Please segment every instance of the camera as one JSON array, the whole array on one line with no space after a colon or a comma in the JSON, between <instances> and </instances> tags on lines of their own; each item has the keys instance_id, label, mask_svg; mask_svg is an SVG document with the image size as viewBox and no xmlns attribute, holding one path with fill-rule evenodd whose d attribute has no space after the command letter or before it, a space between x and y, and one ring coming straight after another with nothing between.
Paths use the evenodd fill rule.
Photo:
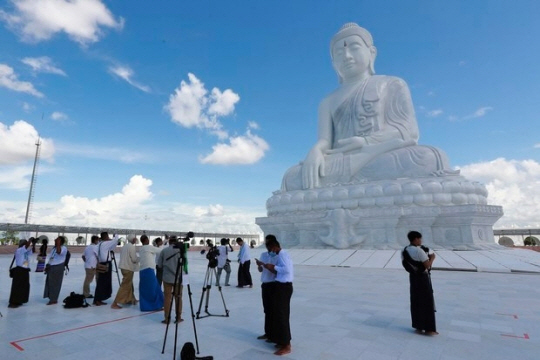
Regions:
<instances>
[{"instance_id":1,"label":"camera","mask_svg":"<svg viewBox=\"0 0 540 360\"><path fill-rule=\"evenodd\" d=\"M213 268L217 267L218 263L217 257L221 254L217 246L213 245L211 240L207 239L206 243L209 248L207 252L206 257L208 261L208 266L209 268Z\"/></svg>"},{"instance_id":2,"label":"camera","mask_svg":"<svg viewBox=\"0 0 540 360\"><path fill-rule=\"evenodd\" d=\"M182 257L185 257L186 253L190 246L190 242L189 244L190 239L194 237L194 233L190 231L187 234L185 238L179 237L177 238L175 235L171 236L169 241L173 239L177 241L176 244L174 244L173 248L178 249L179 249Z\"/></svg>"}]
</instances>

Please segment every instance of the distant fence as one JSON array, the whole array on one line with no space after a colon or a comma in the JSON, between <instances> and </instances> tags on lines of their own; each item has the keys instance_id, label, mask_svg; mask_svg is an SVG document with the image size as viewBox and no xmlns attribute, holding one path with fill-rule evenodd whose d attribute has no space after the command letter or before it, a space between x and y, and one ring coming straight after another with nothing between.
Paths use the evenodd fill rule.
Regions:
<instances>
[{"instance_id":1,"label":"distant fence","mask_svg":"<svg viewBox=\"0 0 540 360\"><path fill-rule=\"evenodd\" d=\"M85 245L89 243L92 235L98 235L102 232L107 231L110 235L117 234L124 238L129 234L134 234L139 237L145 233L151 241L157 237L165 238L165 236L172 236L185 237L188 231L183 232L175 230L152 230L100 227L87 227L54 225L24 224L0 223L0 232L15 232L24 236L31 237L29 236L37 237L44 234L50 238L60 235L67 236L69 245ZM220 239L227 238L234 240L239 237L243 239L248 244L253 244L256 246L260 244L260 234L222 233L199 233L195 232L195 236L190 242L194 245L203 245L208 238L215 244L219 243Z\"/></svg>"}]
</instances>

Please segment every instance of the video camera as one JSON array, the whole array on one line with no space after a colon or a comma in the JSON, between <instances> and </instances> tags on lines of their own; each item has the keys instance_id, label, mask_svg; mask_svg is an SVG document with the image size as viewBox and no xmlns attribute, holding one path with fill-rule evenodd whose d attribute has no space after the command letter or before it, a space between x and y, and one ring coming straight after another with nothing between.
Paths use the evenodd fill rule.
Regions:
<instances>
[{"instance_id":1,"label":"video camera","mask_svg":"<svg viewBox=\"0 0 540 360\"><path fill-rule=\"evenodd\" d=\"M173 238L176 242L176 244L174 244L173 248L178 249L179 249L182 256L183 258L186 254L188 248L189 250L190 244L190 239L194 237L194 233L190 231L190 232L187 233L186 237L182 238L183 237L178 237L174 235L170 236L169 241L173 240Z\"/></svg>"},{"instance_id":2,"label":"video camera","mask_svg":"<svg viewBox=\"0 0 540 360\"><path fill-rule=\"evenodd\" d=\"M213 268L217 267L218 263L218 262L217 258L220 254L219 250L216 245L214 245L210 239L206 239L206 243L209 248L207 252L206 257L209 262L208 261L208 266L209 268ZM202 253L204 254L204 249Z\"/></svg>"}]
</instances>

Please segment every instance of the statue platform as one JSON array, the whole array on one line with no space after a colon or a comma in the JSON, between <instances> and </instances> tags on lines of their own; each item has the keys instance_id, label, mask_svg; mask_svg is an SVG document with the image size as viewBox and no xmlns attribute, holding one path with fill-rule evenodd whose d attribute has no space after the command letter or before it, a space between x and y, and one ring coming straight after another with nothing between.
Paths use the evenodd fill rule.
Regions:
<instances>
[{"instance_id":1,"label":"statue platform","mask_svg":"<svg viewBox=\"0 0 540 360\"><path fill-rule=\"evenodd\" d=\"M469 181L461 176L451 176L377 181L358 184L340 185L307 190L285 191L276 191L267 202L268 217L257 218L256 222L266 234L275 234L285 248L310 248L399 249L408 244L407 233L412 230L420 231L423 235L423 244L434 249L465 250L494 249L499 247L494 240L492 226L503 215L502 207L487 205L487 191L482 184Z\"/></svg>"}]
</instances>

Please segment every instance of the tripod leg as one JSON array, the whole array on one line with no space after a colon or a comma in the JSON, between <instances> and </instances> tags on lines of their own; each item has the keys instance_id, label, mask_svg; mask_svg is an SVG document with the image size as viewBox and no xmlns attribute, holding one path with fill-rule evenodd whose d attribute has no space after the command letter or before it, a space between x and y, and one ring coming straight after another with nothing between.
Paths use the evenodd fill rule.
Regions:
<instances>
[{"instance_id":1,"label":"tripod leg","mask_svg":"<svg viewBox=\"0 0 540 360\"><path fill-rule=\"evenodd\" d=\"M164 337L163 345L162 350L162 354L164 354L165 346L168 333L169 326L172 310L173 303L174 299L174 285L173 287L171 296L171 300L169 306L169 310L168 315L165 320L166 322L166 329ZM164 285L164 289L166 287L165 283Z\"/></svg>"},{"instance_id":2,"label":"tripod leg","mask_svg":"<svg viewBox=\"0 0 540 360\"><path fill-rule=\"evenodd\" d=\"M198 309L196 315L198 320L200 318L200 314L205 293L207 289L208 278L209 274L209 269L211 268L207 268L207 271L205 275L205 279L203 283L203 285L201 297Z\"/></svg>"},{"instance_id":3,"label":"tripod leg","mask_svg":"<svg viewBox=\"0 0 540 360\"><path fill-rule=\"evenodd\" d=\"M197 354L199 354L199 347L197 333L195 322L195 318L193 306L192 295L192 294L189 282L187 285L187 286L191 312L192 323L195 337Z\"/></svg>"}]
</instances>

